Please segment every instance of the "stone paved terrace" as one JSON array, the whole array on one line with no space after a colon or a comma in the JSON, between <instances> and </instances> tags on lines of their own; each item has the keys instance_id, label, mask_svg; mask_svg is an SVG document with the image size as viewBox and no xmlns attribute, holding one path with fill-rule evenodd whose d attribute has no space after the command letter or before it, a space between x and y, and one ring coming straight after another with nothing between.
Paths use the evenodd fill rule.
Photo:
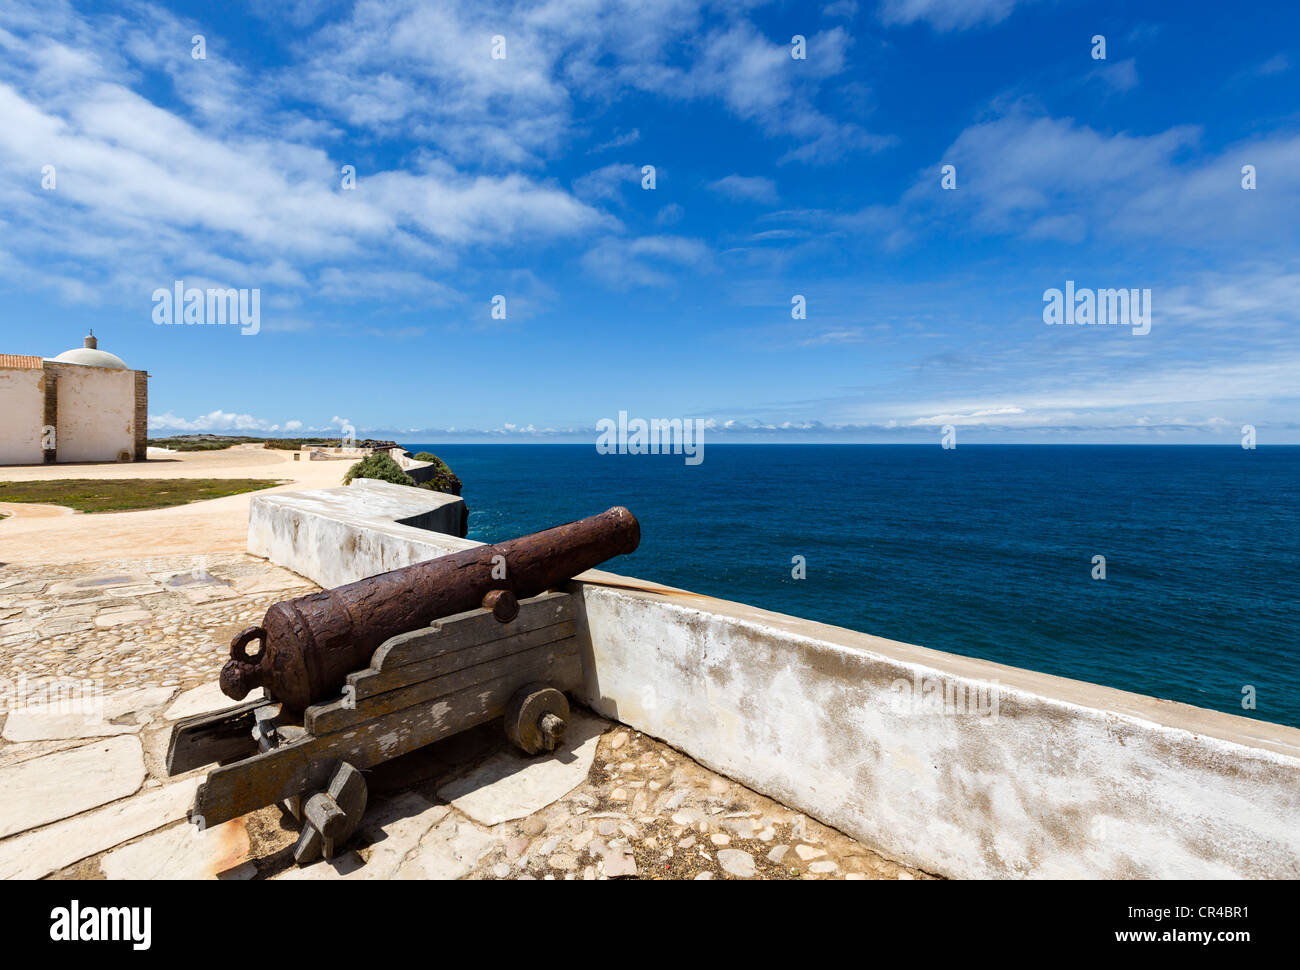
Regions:
<instances>
[{"instance_id":1,"label":"stone paved terrace","mask_svg":"<svg viewBox=\"0 0 1300 970\"><path fill-rule=\"evenodd\" d=\"M173 721L230 704L214 685L233 633L259 621L269 604L317 588L295 574L248 555L229 554L47 566L0 565L0 876L7 878L454 878L599 879L607 878L916 879L927 875L891 862L844 835L702 767L683 754L649 737L576 708L565 747L553 757L525 759L506 743L498 723L484 725L381 766L367 776L372 798L361 833L337 859L300 869L291 861L296 829L273 806L201 833L183 821L204 770L168 779L163 763ZM43 711L30 702L53 677L63 686L90 682L103 689L83 711Z\"/></svg>"}]
</instances>

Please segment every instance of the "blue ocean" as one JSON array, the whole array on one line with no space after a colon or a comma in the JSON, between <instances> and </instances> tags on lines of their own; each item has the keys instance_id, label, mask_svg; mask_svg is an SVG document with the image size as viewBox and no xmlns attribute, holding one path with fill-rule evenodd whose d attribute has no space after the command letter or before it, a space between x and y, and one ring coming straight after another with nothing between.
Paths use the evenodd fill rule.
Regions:
<instances>
[{"instance_id":1,"label":"blue ocean","mask_svg":"<svg viewBox=\"0 0 1300 970\"><path fill-rule=\"evenodd\" d=\"M680 456L600 455L592 445L405 445L440 455L463 480L471 539L500 541L626 504L642 523L639 551L608 563L612 571L936 649L1300 727L1300 533L1296 513L1300 484L1300 447L1095 446L899 445L707 445L702 465L688 466ZM806 558L806 579L792 578L794 556ZM1096 556L1104 556L1105 579L1093 579ZM1242 707L1246 687L1254 688L1254 710Z\"/></svg>"}]
</instances>

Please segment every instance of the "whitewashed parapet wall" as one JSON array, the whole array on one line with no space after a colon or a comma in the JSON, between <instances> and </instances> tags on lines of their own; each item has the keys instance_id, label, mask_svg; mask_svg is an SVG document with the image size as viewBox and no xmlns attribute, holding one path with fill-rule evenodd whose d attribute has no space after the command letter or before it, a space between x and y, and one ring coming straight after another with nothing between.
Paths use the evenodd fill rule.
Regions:
<instances>
[{"instance_id":1,"label":"whitewashed parapet wall","mask_svg":"<svg viewBox=\"0 0 1300 970\"><path fill-rule=\"evenodd\" d=\"M1300 730L944 653L592 570L574 584L587 656L584 703L606 715L663 740L714 769L834 826L900 862L951 877L1224 878L1300 878ZM428 522L430 493L368 481L349 488L253 497L249 549L328 587L477 544L394 521Z\"/></svg>"},{"instance_id":2,"label":"whitewashed parapet wall","mask_svg":"<svg viewBox=\"0 0 1300 970\"><path fill-rule=\"evenodd\" d=\"M325 587L332 587L477 544L455 537L465 516L463 499L447 494L366 479L355 479L350 486L254 496L250 504L248 551L291 569ZM432 547L429 538L436 538L440 544Z\"/></svg>"}]
</instances>

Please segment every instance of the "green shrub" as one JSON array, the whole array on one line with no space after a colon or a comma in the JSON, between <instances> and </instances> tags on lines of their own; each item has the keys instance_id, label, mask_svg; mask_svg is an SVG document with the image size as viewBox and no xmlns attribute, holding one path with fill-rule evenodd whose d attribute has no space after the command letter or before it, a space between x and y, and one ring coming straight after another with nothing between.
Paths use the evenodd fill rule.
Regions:
<instances>
[{"instance_id":1,"label":"green shrub","mask_svg":"<svg viewBox=\"0 0 1300 970\"><path fill-rule=\"evenodd\" d=\"M413 456L416 461L427 462L433 465L435 470L431 479L421 484L422 488L460 496L463 483L439 457L425 450Z\"/></svg>"},{"instance_id":2,"label":"green shrub","mask_svg":"<svg viewBox=\"0 0 1300 970\"><path fill-rule=\"evenodd\" d=\"M400 485L415 486L416 484L387 453L381 452L371 455L349 467L342 484L346 485L356 478L372 479Z\"/></svg>"}]
</instances>

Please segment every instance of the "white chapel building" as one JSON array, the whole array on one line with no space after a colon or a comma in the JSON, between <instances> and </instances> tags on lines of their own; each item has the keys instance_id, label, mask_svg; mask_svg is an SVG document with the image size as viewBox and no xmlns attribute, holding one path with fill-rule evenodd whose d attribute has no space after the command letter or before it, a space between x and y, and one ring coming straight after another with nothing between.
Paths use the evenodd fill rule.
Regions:
<instances>
[{"instance_id":1,"label":"white chapel building","mask_svg":"<svg viewBox=\"0 0 1300 970\"><path fill-rule=\"evenodd\" d=\"M13 465L70 462L144 461L147 453L147 371L130 369L120 357L99 349L92 331L82 345L51 358L0 353L0 465Z\"/></svg>"}]
</instances>

